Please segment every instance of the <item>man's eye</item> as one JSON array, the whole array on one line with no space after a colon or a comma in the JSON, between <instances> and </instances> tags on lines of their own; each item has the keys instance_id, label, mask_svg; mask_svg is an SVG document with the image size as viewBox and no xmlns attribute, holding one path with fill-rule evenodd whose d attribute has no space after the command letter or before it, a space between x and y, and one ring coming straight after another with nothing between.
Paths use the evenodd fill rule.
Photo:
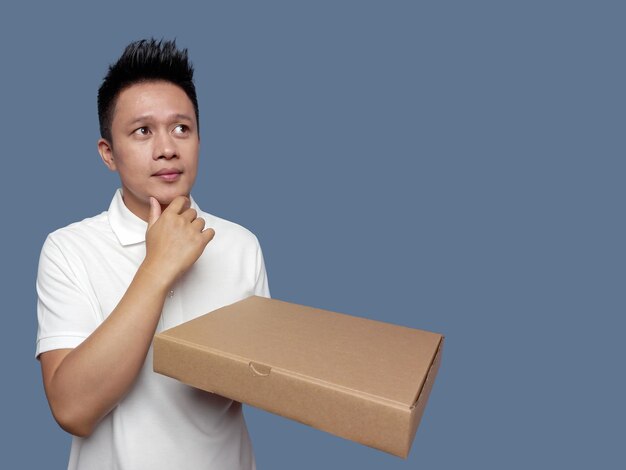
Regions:
<instances>
[{"instance_id":1,"label":"man's eye","mask_svg":"<svg viewBox=\"0 0 626 470\"><path fill-rule=\"evenodd\" d=\"M174 128L174 132L178 134L183 134L187 133L189 129L188 126L181 124L182 125L178 125Z\"/></svg>"},{"instance_id":2,"label":"man's eye","mask_svg":"<svg viewBox=\"0 0 626 470\"><path fill-rule=\"evenodd\" d=\"M144 126L145 127L141 127L135 130L134 133L140 135L147 135L149 131L149 129L148 128Z\"/></svg>"}]
</instances>

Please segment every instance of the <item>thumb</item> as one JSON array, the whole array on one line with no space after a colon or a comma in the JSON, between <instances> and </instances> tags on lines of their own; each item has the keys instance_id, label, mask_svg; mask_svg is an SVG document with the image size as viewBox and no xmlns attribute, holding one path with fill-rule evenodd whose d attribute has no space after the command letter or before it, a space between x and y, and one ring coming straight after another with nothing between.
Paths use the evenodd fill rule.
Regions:
<instances>
[{"instance_id":1,"label":"thumb","mask_svg":"<svg viewBox=\"0 0 626 470\"><path fill-rule=\"evenodd\" d=\"M158 219L161 214L161 207L159 202L153 197L149 197L150 204L150 208L148 222L148 229L150 229Z\"/></svg>"}]
</instances>

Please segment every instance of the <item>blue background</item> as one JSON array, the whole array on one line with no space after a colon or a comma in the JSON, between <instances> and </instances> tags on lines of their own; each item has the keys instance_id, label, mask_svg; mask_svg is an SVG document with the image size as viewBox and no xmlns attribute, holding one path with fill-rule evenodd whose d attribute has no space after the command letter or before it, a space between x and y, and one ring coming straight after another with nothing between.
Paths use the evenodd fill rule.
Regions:
<instances>
[{"instance_id":1,"label":"blue background","mask_svg":"<svg viewBox=\"0 0 626 470\"><path fill-rule=\"evenodd\" d=\"M202 128L201 169L193 195L205 210L245 225L257 234L263 247L273 297L446 334L447 341L442 367L407 461L250 408L246 412L260 469L379 468L617 468L624 463L624 348L625 222L624 218L625 10L622 2L535 1L449 2L368 1L160 2L11 2L0 10L2 201L2 288L4 327L0 343L2 366L2 468L65 468L70 440L50 417L34 352L36 321L34 284L39 251L48 232L106 209L119 180L102 165L97 152L96 91L107 69L129 41L148 36L177 38L195 62Z\"/></svg>"}]
</instances>

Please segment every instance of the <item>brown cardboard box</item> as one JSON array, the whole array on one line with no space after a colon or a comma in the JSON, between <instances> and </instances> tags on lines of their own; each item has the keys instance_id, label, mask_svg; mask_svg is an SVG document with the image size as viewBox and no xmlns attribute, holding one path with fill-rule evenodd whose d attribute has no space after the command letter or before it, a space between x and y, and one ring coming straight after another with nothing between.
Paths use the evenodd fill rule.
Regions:
<instances>
[{"instance_id":1,"label":"brown cardboard box","mask_svg":"<svg viewBox=\"0 0 626 470\"><path fill-rule=\"evenodd\" d=\"M154 370L188 384L292 419L339 436L406 458L408 454L440 363L443 336L438 334L261 297L253 296L190 321L156 335L154 341Z\"/></svg>"}]
</instances>

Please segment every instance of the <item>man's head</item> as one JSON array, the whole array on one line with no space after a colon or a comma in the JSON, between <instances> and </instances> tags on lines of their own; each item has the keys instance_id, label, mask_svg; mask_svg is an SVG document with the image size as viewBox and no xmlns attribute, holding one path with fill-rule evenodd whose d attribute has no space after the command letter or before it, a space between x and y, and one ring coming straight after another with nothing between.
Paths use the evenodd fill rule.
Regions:
<instances>
[{"instance_id":1,"label":"man's head","mask_svg":"<svg viewBox=\"0 0 626 470\"><path fill-rule=\"evenodd\" d=\"M128 45L119 59L111 65L98 91L98 113L101 136L112 144L111 127L118 96L122 90L134 84L149 81L165 81L173 83L182 89L193 104L197 121L199 124L199 112L195 86L193 82L193 67L188 58L187 49L178 50L174 41L158 41L153 38L133 42Z\"/></svg>"},{"instance_id":2,"label":"man's head","mask_svg":"<svg viewBox=\"0 0 626 470\"><path fill-rule=\"evenodd\" d=\"M194 85L192 80L193 70L187 59L187 51L178 51L174 43L151 40L131 43L116 63L111 66L98 94L99 115L102 136L98 141L98 149L104 163L110 170L118 172L121 180L124 203L138 217L147 220L150 206L150 197L155 197L164 208L179 195L188 196L196 178L199 150L198 109Z\"/></svg>"}]
</instances>

